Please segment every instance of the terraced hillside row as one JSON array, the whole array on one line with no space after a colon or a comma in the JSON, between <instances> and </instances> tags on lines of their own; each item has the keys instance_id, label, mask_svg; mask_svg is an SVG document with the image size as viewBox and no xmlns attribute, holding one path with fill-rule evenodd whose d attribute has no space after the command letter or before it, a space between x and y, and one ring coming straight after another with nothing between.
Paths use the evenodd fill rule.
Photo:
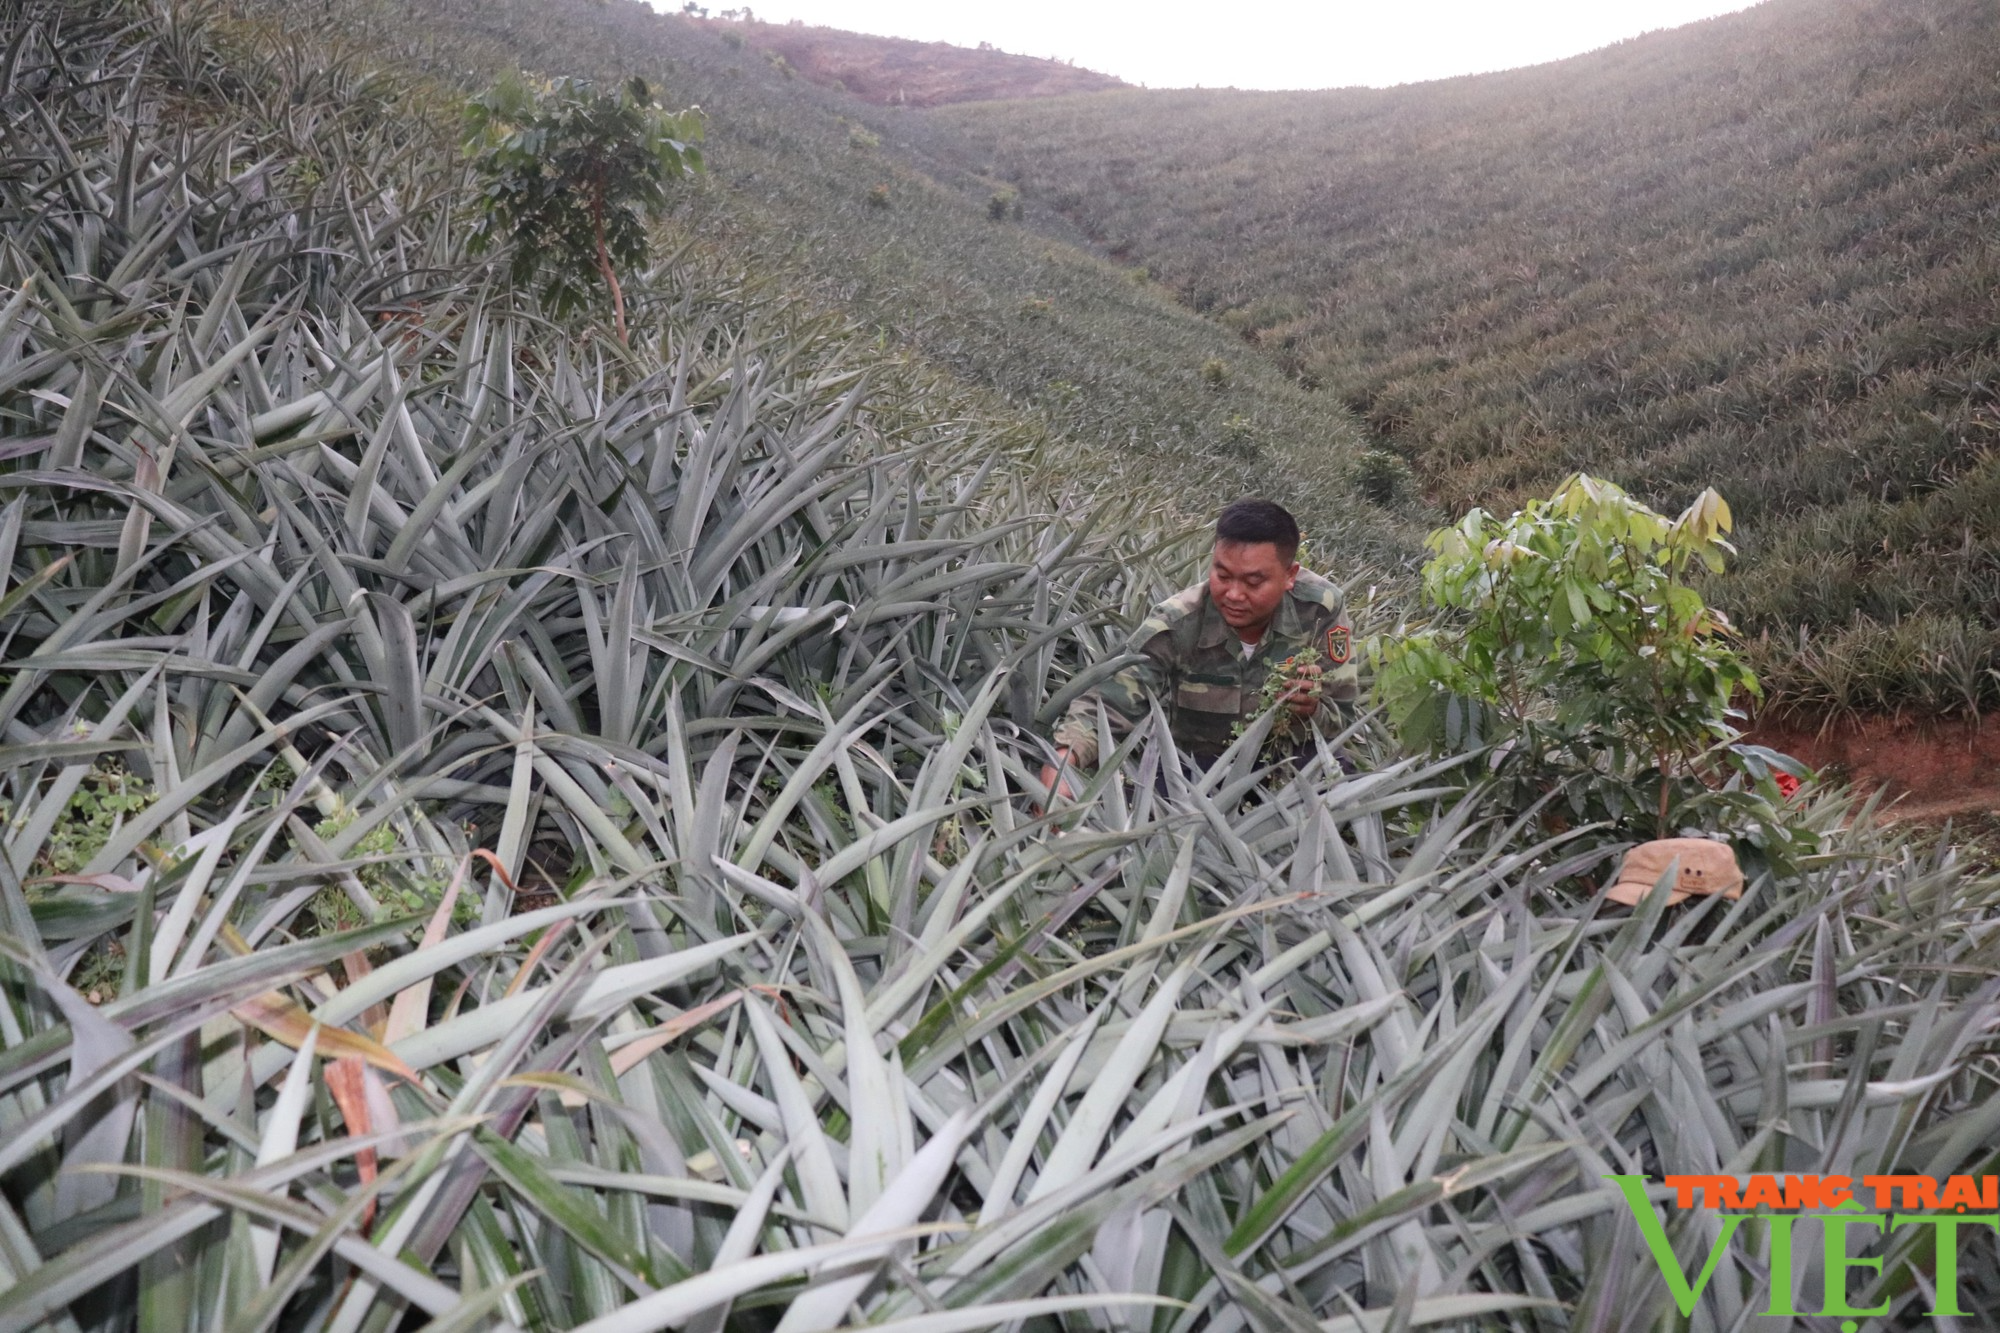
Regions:
<instances>
[{"instance_id":1,"label":"terraced hillside row","mask_svg":"<svg viewBox=\"0 0 2000 1333\"><path fill-rule=\"evenodd\" d=\"M1041 101L975 103L926 113L929 152L1011 183L1049 229L1149 270L1181 297L1365 418L1378 449L1370 476L1386 492L1404 484L1443 510L1511 506L1580 467L1612 477L1666 508L1715 483L1737 512L1745 559L1716 599L1770 644L1762 656L1784 705L1814 717L1844 712L1972 713L2000 701L2000 235L2000 11L1984 0L1772 0L1749 11L1534 69L1392 89L1297 93L1123 91Z\"/></svg>"}]
</instances>

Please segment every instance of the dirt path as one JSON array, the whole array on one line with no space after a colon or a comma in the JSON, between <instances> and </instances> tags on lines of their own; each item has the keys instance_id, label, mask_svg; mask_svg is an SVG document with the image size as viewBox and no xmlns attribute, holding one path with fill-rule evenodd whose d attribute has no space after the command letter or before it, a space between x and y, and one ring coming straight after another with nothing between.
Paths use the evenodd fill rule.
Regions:
<instances>
[{"instance_id":1,"label":"dirt path","mask_svg":"<svg viewBox=\"0 0 2000 1333\"><path fill-rule=\"evenodd\" d=\"M1889 823L1939 824L1948 819L1955 820L1980 816L2000 817L2000 791L1989 789L1947 799L1919 799L1913 796L1891 797L1892 803L1883 810L1883 821Z\"/></svg>"}]
</instances>

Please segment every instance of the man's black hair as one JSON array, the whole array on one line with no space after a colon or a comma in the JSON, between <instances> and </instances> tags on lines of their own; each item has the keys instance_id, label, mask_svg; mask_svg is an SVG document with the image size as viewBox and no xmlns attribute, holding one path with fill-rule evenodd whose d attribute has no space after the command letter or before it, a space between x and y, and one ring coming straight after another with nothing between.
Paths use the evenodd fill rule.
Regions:
<instances>
[{"instance_id":1,"label":"man's black hair","mask_svg":"<svg viewBox=\"0 0 2000 1333\"><path fill-rule=\"evenodd\" d=\"M1216 523L1215 540L1241 543L1273 543L1282 562L1288 565L1295 560L1300 540L1299 528L1292 514L1280 505L1264 499L1247 498L1232 502L1221 510Z\"/></svg>"}]
</instances>

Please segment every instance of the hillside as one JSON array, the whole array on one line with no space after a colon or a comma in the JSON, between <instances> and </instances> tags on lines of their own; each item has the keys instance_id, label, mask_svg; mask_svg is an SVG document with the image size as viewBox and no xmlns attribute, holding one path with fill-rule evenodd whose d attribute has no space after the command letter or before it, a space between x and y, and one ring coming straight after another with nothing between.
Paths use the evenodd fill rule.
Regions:
<instances>
[{"instance_id":1,"label":"hillside","mask_svg":"<svg viewBox=\"0 0 2000 1333\"><path fill-rule=\"evenodd\" d=\"M705 19L697 21L728 43L732 34L758 52L783 58L781 73L788 69L814 84L836 88L868 103L919 108L976 100L1036 98L1125 87L1121 79L1051 59L1012 54L986 46L976 48L869 35L802 23L779 24L739 20Z\"/></svg>"},{"instance_id":2,"label":"hillside","mask_svg":"<svg viewBox=\"0 0 2000 1333\"><path fill-rule=\"evenodd\" d=\"M1438 510L1511 505L1580 467L1626 483L1664 509L1715 483L1735 509L1743 558L1717 598L1756 636L1782 707L1813 718L1850 713L1972 713L2000 702L2000 91L2000 10L1985 0L1773 0L1752 10L1543 67L1388 90L1282 93L1124 91L1048 101L977 104L925 113L927 152L1018 187L1030 221L1147 271L1296 377L1363 415L1377 446L1370 477L1380 493L1412 486Z\"/></svg>"},{"instance_id":3,"label":"hillside","mask_svg":"<svg viewBox=\"0 0 2000 1333\"><path fill-rule=\"evenodd\" d=\"M1097 448L1091 467L1146 494L1205 513L1219 494L1264 490L1295 505L1342 560L1346 577L1377 581L1367 567L1398 564L1412 548L1406 521L1357 498L1352 479L1361 448L1360 424L1338 403L1306 392L1253 350L1126 268L1026 229L991 198L1000 182L968 196L942 187L904 143L918 112L869 105L835 89L817 87L735 37L740 24L704 24L633 0L335 0L302 19L319 38L355 49L355 60L403 63L454 89L475 89L510 66L546 74L649 78L676 104L698 104L709 117L708 172L669 221L669 238L731 266L749 264L871 331L880 342L1002 402L1060 438ZM273 10L257 0L235 0L252 23Z\"/></svg>"}]
</instances>

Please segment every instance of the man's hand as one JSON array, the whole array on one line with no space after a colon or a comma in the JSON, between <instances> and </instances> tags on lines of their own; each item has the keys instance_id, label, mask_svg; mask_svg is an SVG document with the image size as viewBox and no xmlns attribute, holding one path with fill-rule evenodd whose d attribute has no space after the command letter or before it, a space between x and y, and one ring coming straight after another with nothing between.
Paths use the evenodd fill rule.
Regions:
<instances>
[{"instance_id":1,"label":"man's hand","mask_svg":"<svg viewBox=\"0 0 2000 1333\"><path fill-rule=\"evenodd\" d=\"M1318 710L1322 692L1322 668L1313 662L1292 668L1292 679L1278 701L1300 719L1310 719Z\"/></svg>"}]
</instances>

